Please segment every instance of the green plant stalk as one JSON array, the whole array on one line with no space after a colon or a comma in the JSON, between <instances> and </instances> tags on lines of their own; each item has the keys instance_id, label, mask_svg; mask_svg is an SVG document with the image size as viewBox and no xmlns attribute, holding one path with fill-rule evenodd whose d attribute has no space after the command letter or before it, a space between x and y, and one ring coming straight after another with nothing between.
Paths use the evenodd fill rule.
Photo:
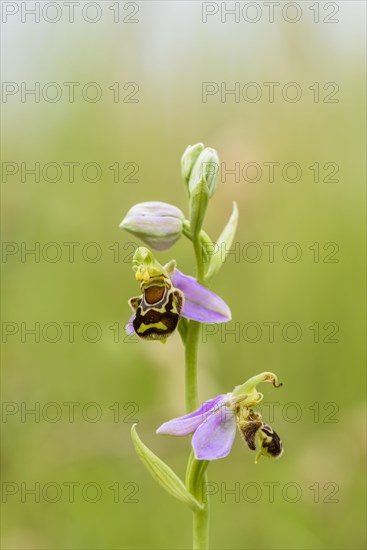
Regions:
<instances>
[{"instance_id":1,"label":"green plant stalk","mask_svg":"<svg viewBox=\"0 0 367 550\"><path fill-rule=\"evenodd\" d=\"M208 462L198 461L191 456L189 460L193 466L189 468L189 476L187 482L188 487L190 491L199 501L204 504L203 510L194 513L193 522L193 550L207 550L209 542L209 508L206 494L204 493L206 485L206 476L205 472ZM187 413L191 412L197 408L198 397L197 384L197 366L198 348L200 332L200 322L190 320L188 324L187 331L185 337L185 381L186 407ZM204 284L204 267L202 251L202 245L199 236L192 238L195 252L197 267L197 279L200 284Z\"/></svg>"},{"instance_id":2,"label":"green plant stalk","mask_svg":"<svg viewBox=\"0 0 367 550\"><path fill-rule=\"evenodd\" d=\"M193 243L197 262L197 279L200 284L204 284L204 269L203 256L202 243L198 235L193 239Z\"/></svg>"},{"instance_id":3,"label":"green plant stalk","mask_svg":"<svg viewBox=\"0 0 367 550\"><path fill-rule=\"evenodd\" d=\"M186 485L191 494L194 495L196 500L203 504L203 510L200 511L194 514L193 533L193 546L194 550L208 549L209 540L209 508L206 491L206 470L210 462L195 459L193 450L189 458L186 479Z\"/></svg>"},{"instance_id":4,"label":"green plant stalk","mask_svg":"<svg viewBox=\"0 0 367 550\"><path fill-rule=\"evenodd\" d=\"M205 502L203 502L203 494L197 495L197 498L204 506L203 510L193 514L193 550L207 550L209 547L209 505L206 494ZM205 486L207 475L205 473L204 477L200 487L203 487L203 490L199 492L203 493Z\"/></svg>"},{"instance_id":5,"label":"green plant stalk","mask_svg":"<svg viewBox=\"0 0 367 550\"><path fill-rule=\"evenodd\" d=\"M185 382L186 404L186 409L187 413L194 411L197 407L198 394L197 389L197 364L198 346L200 331L200 322L189 320L185 343Z\"/></svg>"}]
</instances>

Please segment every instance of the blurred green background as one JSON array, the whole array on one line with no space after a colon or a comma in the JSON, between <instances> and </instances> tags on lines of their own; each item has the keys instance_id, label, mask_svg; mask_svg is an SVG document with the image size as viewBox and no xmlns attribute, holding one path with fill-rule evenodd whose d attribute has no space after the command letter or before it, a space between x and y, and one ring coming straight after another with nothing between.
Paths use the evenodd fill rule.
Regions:
<instances>
[{"instance_id":1,"label":"blurred green background","mask_svg":"<svg viewBox=\"0 0 367 550\"><path fill-rule=\"evenodd\" d=\"M265 403L274 402L274 419L267 417L269 406L262 411L280 435L286 451L280 461L262 460L255 467L254 456L237 437L231 456L210 465L212 533L211 548L300 549L365 549L364 283L364 173L365 129L364 82L365 5L361 2L336 2L338 23L323 22L333 9L320 2L320 23L315 23L311 2L297 2L303 14L297 23L288 23L277 8L273 24L263 3L259 1L262 15L256 24L228 17L222 24L219 12L203 24L201 2L152 2L120 3L120 22L114 23L113 2L99 2L103 16L93 24L81 16L82 1L71 24L64 4L60 21L21 19L22 2L10 2L20 9L3 24L3 81L31 86L57 82L63 94L55 103L17 93L3 97L3 162L15 164L3 166L3 371L3 463L2 548L11 549L189 548L191 543L191 512L160 489L149 476L133 451L130 435L131 422L137 421L140 438L182 476L189 451L189 439L157 437L154 430L164 421L184 413L184 357L178 333L164 345L124 337L123 326L130 314L126 300L139 292L129 263L136 240L117 227L127 211L134 203L156 199L174 203L188 214L178 160L187 145L200 141L216 149L227 170L257 162L263 170L261 179L251 182L224 173L207 213L205 228L214 240L229 217L233 199L241 210L235 255L230 255L212 288L230 304L233 320L205 338L200 350L199 394L201 401L229 390L261 370L275 371L284 385L280 391L264 386ZM202 102L202 82L226 83L227 88L257 82L263 94L257 103L217 94ZM183 271L194 273L194 256L189 242L183 238L171 250L156 255L163 263L174 257ZM52 162L64 167L58 181L26 175L21 180L22 162L30 169L38 161L41 167ZM100 101L88 103L79 92L87 82L96 82L103 91ZM302 88L301 100L293 103L282 98L283 85L295 81ZM303 173L297 182L285 181L281 169L288 162L298 163ZM101 166L101 178L93 183L83 178L82 167L91 161ZM291 344L281 333L287 323L297 323L303 334ZM295 241L303 256L295 263L283 258L282 250ZM323 89L327 82L338 83L337 103L323 102L333 88ZM135 103L121 102L134 87L122 89L130 81L139 85ZM73 103L68 101L65 82L78 82ZM332 169L324 163L338 164L337 182L323 181ZM278 82L273 103L268 101L266 82ZM265 162L278 162L273 183L269 181ZM120 82L120 101L116 104L108 87ZM255 242L263 253L257 262L249 262ZM72 183L64 162L78 162ZM273 263L269 261L268 242L278 242ZM268 322L278 322L273 343L268 336ZM120 180L115 183L110 165L120 163ZM316 103L310 86L320 82L320 101ZM65 243L75 243L75 261L70 260ZM26 331L40 323L40 341ZM39 247L40 256L24 255L24 248ZM311 165L320 165L320 181L316 183ZM68 327L75 322L75 341L70 341ZM138 165L135 182L125 178ZM57 17L51 5L45 19ZM269 498L269 484L274 486L274 498ZM90 261L97 249L102 257ZM49 261L61 249L61 258ZM4 177L11 168L19 172Z\"/></svg>"}]
</instances>

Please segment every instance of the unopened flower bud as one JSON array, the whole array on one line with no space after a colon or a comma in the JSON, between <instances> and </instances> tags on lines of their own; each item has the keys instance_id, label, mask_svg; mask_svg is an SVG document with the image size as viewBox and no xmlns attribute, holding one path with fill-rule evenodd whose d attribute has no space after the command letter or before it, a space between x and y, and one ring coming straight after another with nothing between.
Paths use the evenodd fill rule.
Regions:
<instances>
[{"instance_id":1,"label":"unopened flower bud","mask_svg":"<svg viewBox=\"0 0 367 550\"><path fill-rule=\"evenodd\" d=\"M198 144L188 146L184 152L181 159L181 173L184 181L188 184L192 170L200 154L204 148L204 143L196 143Z\"/></svg>"},{"instance_id":2,"label":"unopened flower bud","mask_svg":"<svg viewBox=\"0 0 367 550\"><path fill-rule=\"evenodd\" d=\"M217 184L219 172L219 158L217 153L214 149L207 147L200 154L191 173L189 184L189 191L190 195L195 191L196 187L205 181L207 187L209 199L211 198L215 192Z\"/></svg>"},{"instance_id":3,"label":"unopened flower bud","mask_svg":"<svg viewBox=\"0 0 367 550\"><path fill-rule=\"evenodd\" d=\"M172 246L180 237L182 233L184 219L184 215L181 210L174 206L163 202L152 201L136 204L130 209L119 226L142 240L146 244L152 248L158 250L164 250Z\"/></svg>"}]
</instances>

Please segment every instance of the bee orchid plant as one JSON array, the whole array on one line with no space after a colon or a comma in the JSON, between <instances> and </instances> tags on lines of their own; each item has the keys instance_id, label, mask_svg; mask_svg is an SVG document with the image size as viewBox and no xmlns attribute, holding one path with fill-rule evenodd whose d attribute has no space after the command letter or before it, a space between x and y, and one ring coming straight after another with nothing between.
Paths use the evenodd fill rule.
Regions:
<instances>
[{"instance_id":1,"label":"bee orchid plant","mask_svg":"<svg viewBox=\"0 0 367 550\"><path fill-rule=\"evenodd\" d=\"M136 280L140 285L140 295L129 299L129 304L133 312L126 326L127 334L135 333L143 340L164 342L178 329L185 349L185 381L186 415L166 421L156 430L158 434L181 436L193 434L191 441L192 450L188 462L185 482L141 441L134 425L132 429L132 439L138 455L154 479L170 494L190 507L193 512L193 549L207 549L209 542L209 525L208 500L205 491L206 470L211 461L228 457L238 430L250 450L257 451L255 462L262 456L279 458L283 451L281 440L273 428L265 423L256 407L263 397L256 387L263 382L270 382L275 387L280 387L276 375L268 371L254 376L229 392L210 399L198 407L197 376L197 353L201 323L224 323L231 320L231 312L225 301L208 288L210 281L219 270L224 261L222 250L229 250L233 241L238 221L238 210L235 202L229 220L215 244L202 228L207 206L216 189L219 169L219 159L215 150L198 143L186 149L181 159L181 172L186 189L189 205L189 220L185 219L183 212L175 206L161 202L147 202L136 204L128 212L119 226L142 240L151 249L165 251L184 235L192 242L196 261L196 277L184 274L176 266L175 259L162 266L147 247L139 247L134 254L133 265Z\"/></svg>"}]
</instances>

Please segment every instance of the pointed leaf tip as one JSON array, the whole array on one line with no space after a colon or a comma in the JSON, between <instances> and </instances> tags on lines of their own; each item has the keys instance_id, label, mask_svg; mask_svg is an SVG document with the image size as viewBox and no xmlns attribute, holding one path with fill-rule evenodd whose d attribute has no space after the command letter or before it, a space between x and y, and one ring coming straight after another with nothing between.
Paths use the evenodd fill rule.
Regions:
<instances>
[{"instance_id":1,"label":"pointed leaf tip","mask_svg":"<svg viewBox=\"0 0 367 550\"><path fill-rule=\"evenodd\" d=\"M179 477L174 473L172 469L153 453L140 439L136 431L136 424L134 424L131 429L131 436L137 454L154 480L158 482L168 493L187 505L195 512L202 511L203 507L187 489Z\"/></svg>"}]
</instances>

